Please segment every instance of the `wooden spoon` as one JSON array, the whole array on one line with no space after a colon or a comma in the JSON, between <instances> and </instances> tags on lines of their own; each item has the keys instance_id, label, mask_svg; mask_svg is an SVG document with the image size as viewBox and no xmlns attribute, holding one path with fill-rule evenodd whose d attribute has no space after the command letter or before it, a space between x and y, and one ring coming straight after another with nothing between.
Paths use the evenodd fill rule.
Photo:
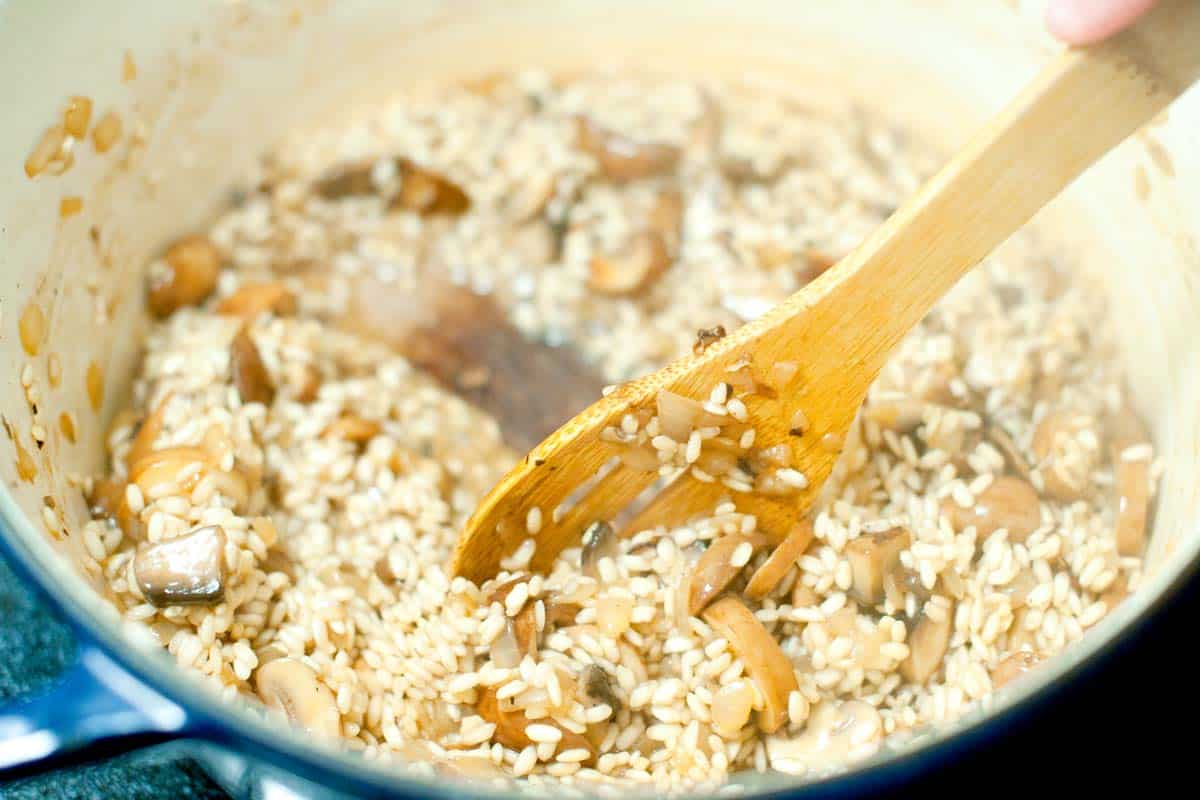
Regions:
<instances>
[{"instance_id":1,"label":"wooden spoon","mask_svg":"<svg viewBox=\"0 0 1200 800\"><path fill-rule=\"evenodd\" d=\"M451 566L454 573L481 582L497 573L500 559L536 531L532 570L545 570L561 550L576 543L589 521L612 519L660 476L623 464L608 472L568 509L564 503L622 449L601 432L619 425L626 414L653 412L660 392L667 391L704 401L716 385L729 380L729 368L744 361L761 390L743 397L759 450L782 444L791 452L791 465L807 478L807 486L788 498L732 491L720 482L704 482L689 470L667 487L627 526L628 531L677 522L710 509L726 495L742 510L756 515L763 532L779 541L813 501L830 472L865 393L895 345L964 274L1031 217L1084 170L1166 106L1200 75L1200 1L1167 0L1128 30L1094 47L1067 50L1048 66L943 169L857 249L831 269L763 317L655 373L623 385L575 417L530 452L483 500L461 535Z\"/></svg>"}]
</instances>

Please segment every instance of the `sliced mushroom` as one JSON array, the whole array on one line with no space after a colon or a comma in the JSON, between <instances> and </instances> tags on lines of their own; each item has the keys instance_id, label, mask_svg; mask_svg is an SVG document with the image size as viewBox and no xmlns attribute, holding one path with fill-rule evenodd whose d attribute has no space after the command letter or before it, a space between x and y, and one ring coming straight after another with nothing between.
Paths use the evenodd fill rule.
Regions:
<instances>
[{"instance_id":1,"label":"sliced mushroom","mask_svg":"<svg viewBox=\"0 0 1200 800\"><path fill-rule=\"evenodd\" d=\"M894 527L887 530L873 533L864 533L846 544L845 551L852 570L852 583L850 594L862 604L872 606L882 604L886 598L885 580L900 567L900 553L911 545L911 533L903 527Z\"/></svg>"},{"instance_id":2,"label":"sliced mushroom","mask_svg":"<svg viewBox=\"0 0 1200 800\"><path fill-rule=\"evenodd\" d=\"M484 719L496 725L492 738L503 746L519 751L534 743L526 733L526 726L535 722L527 718L523 710L505 708L505 701L498 700L496 687L489 687L481 691L476 707L476 712ZM563 735L556 746L556 753L579 748L585 749L590 753L589 761L595 758L596 749L587 737L564 728L552 719L538 719L535 723L550 725L559 729Z\"/></svg>"},{"instance_id":3,"label":"sliced mushroom","mask_svg":"<svg viewBox=\"0 0 1200 800\"><path fill-rule=\"evenodd\" d=\"M672 189L659 192L650 211L648 219L648 229L661 235L672 259L677 255L682 237L682 230L685 208L682 194L677 190Z\"/></svg>"},{"instance_id":4,"label":"sliced mushroom","mask_svg":"<svg viewBox=\"0 0 1200 800\"><path fill-rule=\"evenodd\" d=\"M1103 593L1098 598L1106 604L1106 610L1111 611L1130 594L1127 575L1119 572L1117 576Z\"/></svg>"},{"instance_id":5,"label":"sliced mushroom","mask_svg":"<svg viewBox=\"0 0 1200 800\"><path fill-rule=\"evenodd\" d=\"M593 579L599 579L598 563L601 558L607 557L615 559L619 552L619 543L613 525L600 519L589 524L583 533L580 557L580 566L582 574Z\"/></svg>"},{"instance_id":6,"label":"sliced mushroom","mask_svg":"<svg viewBox=\"0 0 1200 800\"><path fill-rule=\"evenodd\" d=\"M584 668L579 685L584 698L592 704L607 704L612 710L614 715L621 709L622 704L613 687L613 679L605 669L599 665L593 663Z\"/></svg>"},{"instance_id":7,"label":"sliced mushroom","mask_svg":"<svg viewBox=\"0 0 1200 800\"><path fill-rule=\"evenodd\" d=\"M664 235L656 231L643 231L634 235L624 251L616 255L594 255L590 261L588 285L593 291L612 296L625 296L640 293L650 286L671 266L672 260Z\"/></svg>"},{"instance_id":8,"label":"sliced mushroom","mask_svg":"<svg viewBox=\"0 0 1200 800\"><path fill-rule=\"evenodd\" d=\"M558 178L554 173L547 171L538 171L529 175L515 191L506 198L505 209L511 220L516 223L523 223L542 215L557 189Z\"/></svg>"},{"instance_id":9,"label":"sliced mushroom","mask_svg":"<svg viewBox=\"0 0 1200 800\"><path fill-rule=\"evenodd\" d=\"M243 403L259 403L269 406L273 401L275 394L275 388L255 343L246 326L242 326L232 340L230 347L230 367L234 384Z\"/></svg>"},{"instance_id":10,"label":"sliced mushroom","mask_svg":"<svg viewBox=\"0 0 1200 800\"><path fill-rule=\"evenodd\" d=\"M1116 539L1118 551L1122 556L1140 556L1144 551L1147 538L1147 522L1150 494L1150 462L1148 458L1128 458L1118 455L1114 468L1114 485L1117 500L1116 517Z\"/></svg>"},{"instance_id":11,"label":"sliced mushroom","mask_svg":"<svg viewBox=\"0 0 1200 800\"><path fill-rule=\"evenodd\" d=\"M547 627L557 627L575 624L575 620L582 608L579 604L571 602L565 602L558 600L552 600L545 603L546 621Z\"/></svg>"},{"instance_id":12,"label":"sliced mushroom","mask_svg":"<svg viewBox=\"0 0 1200 800\"><path fill-rule=\"evenodd\" d=\"M107 518L117 525L125 535L136 541L144 538L144 527L138 515L131 511L126 498L126 483L109 479L99 479L94 482L89 501L93 515Z\"/></svg>"},{"instance_id":13,"label":"sliced mushroom","mask_svg":"<svg viewBox=\"0 0 1200 800\"><path fill-rule=\"evenodd\" d=\"M1023 649L1014 652L1001 661L992 669L991 676L993 688L999 689L1013 680L1028 672L1038 665L1043 659L1034 651Z\"/></svg>"},{"instance_id":14,"label":"sliced mushroom","mask_svg":"<svg viewBox=\"0 0 1200 800\"><path fill-rule=\"evenodd\" d=\"M126 465L130 466L138 462L152 451L155 442L163 429L167 407L173 395L168 393L160 402L157 408L142 421L126 455Z\"/></svg>"},{"instance_id":15,"label":"sliced mushroom","mask_svg":"<svg viewBox=\"0 0 1200 800\"><path fill-rule=\"evenodd\" d=\"M221 264L221 256L217 249L208 238L200 235L191 235L179 239L167 249L162 270L152 270L147 285L147 302L150 312L160 318L167 317L181 307L199 305L212 293L216 286Z\"/></svg>"},{"instance_id":16,"label":"sliced mushroom","mask_svg":"<svg viewBox=\"0 0 1200 800\"><path fill-rule=\"evenodd\" d=\"M742 661L749 676L754 681L764 697L764 706L758 717L758 728L767 733L772 733L786 722L788 695L799 688L792 664L777 642L750 610L736 597L726 596L713 603L701 614L714 630L728 641L731 649Z\"/></svg>"},{"instance_id":17,"label":"sliced mushroom","mask_svg":"<svg viewBox=\"0 0 1200 800\"><path fill-rule=\"evenodd\" d=\"M987 427L986 436L1005 458L1010 468L1025 481L1029 481L1031 472L1028 460L1006 430L998 425L993 424Z\"/></svg>"},{"instance_id":18,"label":"sliced mushroom","mask_svg":"<svg viewBox=\"0 0 1200 800\"><path fill-rule=\"evenodd\" d=\"M211 478L220 492L233 501L236 507L244 506L249 498L250 486L246 477L237 470L223 471L213 462L211 454L201 448L181 446L152 452L130 465L130 480L138 485L144 496L149 497L159 486L168 485L178 492L190 492L202 479Z\"/></svg>"},{"instance_id":19,"label":"sliced mushroom","mask_svg":"<svg viewBox=\"0 0 1200 800\"><path fill-rule=\"evenodd\" d=\"M906 606L906 594L911 593L921 602L928 600L932 595L932 591L924 585L918 572L898 565L885 574L883 583L885 598L895 609L901 609Z\"/></svg>"},{"instance_id":20,"label":"sliced mushroom","mask_svg":"<svg viewBox=\"0 0 1200 800\"><path fill-rule=\"evenodd\" d=\"M691 574L688 590L688 610L691 615L697 615L742 572L746 562L735 565L730 561L737 550L749 548L751 555L769 544L769 539L759 534L727 534L713 541L700 557Z\"/></svg>"},{"instance_id":21,"label":"sliced mushroom","mask_svg":"<svg viewBox=\"0 0 1200 800\"><path fill-rule=\"evenodd\" d=\"M516 614L507 618L506 631L493 643L492 657L498 666L509 668L515 667L525 655L536 658L539 646L539 639L536 620L535 602L529 599ZM529 582L529 576L521 576L497 585L488 596L487 602L504 604L509 593L519 584Z\"/></svg>"},{"instance_id":22,"label":"sliced mushroom","mask_svg":"<svg viewBox=\"0 0 1200 800\"><path fill-rule=\"evenodd\" d=\"M1092 416L1070 410L1060 409L1044 416L1033 432L1032 449L1046 492L1050 497L1063 502L1070 502L1078 499L1086 488L1089 473L1095 462L1095 454L1080 445L1077 437L1080 432L1095 428L1096 422Z\"/></svg>"},{"instance_id":23,"label":"sliced mushroom","mask_svg":"<svg viewBox=\"0 0 1200 800\"><path fill-rule=\"evenodd\" d=\"M260 666L255 672L255 684L259 697L267 706L284 711L292 723L303 728L306 732L327 737L337 737L340 733L341 721L334 694L310 667L298 660L290 658L279 658Z\"/></svg>"},{"instance_id":24,"label":"sliced mushroom","mask_svg":"<svg viewBox=\"0 0 1200 800\"><path fill-rule=\"evenodd\" d=\"M820 603L820 598L812 588L797 580L792 588L791 601L793 608L804 608L816 606Z\"/></svg>"},{"instance_id":25,"label":"sliced mushroom","mask_svg":"<svg viewBox=\"0 0 1200 800\"><path fill-rule=\"evenodd\" d=\"M1040 502L1036 491L1028 482L1013 476L999 476L976 499L975 505L965 509L950 497L943 502L943 509L955 530L974 525L980 537L985 537L1002 528L1007 530L1011 541L1022 542L1041 525L1041 515Z\"/></svg>"},{"instance_id":26,"label":"sliced mushroom","mask_svg":"<svg viewBox=\"0 0 1200 800\"><path fill-rule=\"evenodd\" d=\"M860 759L873 753L883 736L883 722L878 710L866 702L858 700L841 701L827 700L813 709L801 734L792 738L782 735L768 737L765 742L768 757L772 768L781 772L798 775L819 771Z\"/></svg>"},{"instance_id":27,"label":"sliced mushroom","mask_svg":"<svg viewBox=\"0 0 1200 800\"><path fill-rule=\"evenodd\" d=\"M147 601L157 607L177 605L216 605L224 598L226 575L224 552L226 543L226 534L220 526L205 526L173 539L143 546L134 558L133 569L140 591Z\"/></svg>"},{"instance_id":28,"label":"sliced mushroom","mask_svg":"<svg viewBox=\"0 0 1200 800\"><path fill-rule=\"evenodd\" d=\"M246 284L218 302L215 308L216 313L231 316L237 316L249 320L263 313L269 312L279 316L289 316L295 313L297 306L296 295L282 283L274 282Z\"/></svg>"},{"instance_id":29,"label":"sliced mushroom","mask_svg":"<svg viewBox=\"0 0 1200 800\"><path fill-rule=\"evenodd\" d=\"M287 369L288 386L294 399L298 402L305 404L310 403L317 399L323 378L321 372L314 364L308 363L292 366Z\"/></svg>"},{"instance_id":30,"label":"sliced mushroom","mask_svg":"<svg viewBox=\"0 0 1200 800\"><path fill-rule=\"evenodd\" d=\"M921 423L927 403L921 399L910 397L900 397L871 403L863 408L864 419L900 433L912 432Z\"/></svg>"},{"instance_id":31,"label":"sliced mushroom","mask_svg":"<svg viewBox=\"0 0 1200 800\"><path fill-rule=\"evenodd\" d=\"M346 197L355 197L368 196L376 193L377 189L371 175L376 162L370 159L340 164L326 171L313 182L313 190L325 200L339 200Z\"/></svg>"},{"instance_id":32,"label":"sliced mushroom","mask_svg":"<svg viewBox=\"0 0 1200 800\"><path fill-rule=\"evenodd\" d=\"M755 601L760 601L766 597L776 588L807 548L814 538L814 531L811 521L806 518L794 525L786 538L771 553L766 560L752 575L744 591L746 598Z\"/></svg>"},{"instance_id":33,"label":"sliced mushroom","mask_svg":"<svg viewBox=\"0 0 1200 800\"><path fill-rule=\"evenodd\" d=\"M1113 449L1114 457L1130 447L1141 444L1149 444L1151 440L1147 430L1135 411L1128 405L1124 405L1119 411L1107 419L1106 424L1111 445Z\"/></svg>"},{"instance_id":34,"label":"sliced mushroom","mask_svg":"<svg viewBox=\"0 0 1200 800\"><path fill-rule=\"evenodd\" d=\"M934 614L929 614L931 600L926 603L924 608L912 626L908 635L909 656L900 664L899 671L904 680L923 685L939 668L947 651L954 624L954 608L952 602L946 607L938 608Z\"/></svg>"},{"instance_id":35,"label":"sliced mushroom","mask_svg":"<svg viewBox=\"0 0 1200 800\"><path fill-rule=\"evenodd\" d=\"M602 176L615 182L626 182L670 172L674 170L681 157L680 149L672 145L636 141L601 126L584 115L577 118L577 145L594 158Z\"/></svg>"},{"instance_id":36,"label":"sliced mushroom","mask_svg":"<svg viewBox=\"0 0 1200 800\"><path fill-rule=\"evenodd\" d=\"M325 438L342 439L360 445L366 444L381 432L382 428L379 422L366 419L354 413L350 412L342 415L327 426L321 435Z\"/></svg>"},{"instance_id":37,"label":"sliced mushroom","mask_svg":"<svg viewBox=\"0 0 1200 800\"><path fill-rule=\"evenodd\" d=\"M423 216L440 215L458 216L466 212L471 204L470 198L462 188L443 175L406 159L397 159L397 167L401 181L399 191L389 204L389 209L400 209L417 213Z\"/></svg>"}]
</instances>

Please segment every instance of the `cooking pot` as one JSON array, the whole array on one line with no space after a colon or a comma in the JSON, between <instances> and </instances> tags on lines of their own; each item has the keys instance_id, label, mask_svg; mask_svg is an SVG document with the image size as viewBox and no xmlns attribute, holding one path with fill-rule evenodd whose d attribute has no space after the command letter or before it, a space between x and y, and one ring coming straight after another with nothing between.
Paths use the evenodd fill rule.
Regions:
<instances>
[{"instance_id":1,"label":"cooking pot","mask_svg":"<svg viewBox=\"0 0 1200 800\"><path fill-rule=\"evenodd\" d=\"M0 143L0 364L9 377L0 387L0 410L7 435L0 438L0 550L72 626L80 642L76 663L47 695L0 710L0 769L31 769L102 746L108 751L162 742L184 749L234 794L260 796L402 793L413 796L455 796L465 787L320 746L245 706L224 704L160 651L124 638L118 617L103 599L103 581L78 532L88 511L73 478L99 472L104 460L104 430L126 398L146 322L141 269L172 237L200 226L228 199L229 186L282 134L352 117L404 84L472 77L519 65L561 70L621 68L729 77L752 73L778 81L815 106L856 102L950 151L1015 91L1056 48L1042 30L1039 3L867 0L853 2L576 0L444 1L290 0L286 2L126 0L83 5L63 0L0 1L0 93L5 111ZM936 763L954 749L977 743L1117 645L1188 577L1200 556L1200 178L1200 91L1193 89L1163 116L1103 160L1033 223L1108 297L1132 391L1165 463L1144 585L1064 653L957 721L896 742L847 773L807 786L785 775L739 776L747 792L868 790ZM32 179L22 166L73 95L92 99L95 119L111 110L121 119L120 137L105 153L88 140Z\"/></svg>"}]
</instances>

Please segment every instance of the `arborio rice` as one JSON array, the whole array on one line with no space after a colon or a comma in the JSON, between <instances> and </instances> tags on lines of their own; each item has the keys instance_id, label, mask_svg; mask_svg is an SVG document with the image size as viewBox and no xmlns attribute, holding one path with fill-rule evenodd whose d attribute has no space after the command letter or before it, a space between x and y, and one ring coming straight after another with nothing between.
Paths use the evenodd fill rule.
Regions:
<instances>
[{"instance_id":1,"label":"arborio rice","mask_svg":"<svg viewBox=\"0 0 1200 800\"><path fill-rule=\"evenodd\" d=\"M1079 638L1138 583L1156 465L1144 431L1127 407L1100 303L1023 233L968 277L907 337L873 388L817 509L779 552L727 501L684 526L616 536L601 520L543 576L524 572L540 532L556 523L549 509L529 513L529 539L483 587L446 574L448 554L473 504L516 458L495 423L385 347L348 333L341 324L356 280L401 284L434 269L493 297L527 337L577 348L612 383L640 374L693 347L697 329L735 328L804 284L876 227L934 163L900 135L856 113L817 113L768 87L605 76L560 81L525 73L468 87L410 91L365 121L285 142L206 234L179 241L149 272L152 328L131 408L109 433L110 474L89 484L98 516L86 531L131 630L150 636L231 699L259 698L300 725L378 757L399 753L456 774L576 783L716 784L740 769L817 774L870 754L887 735L953 717ZM613 436L652 448L650 467L702 469L714 431L664 434L658 420L629 420ZM734 493L757 478L744 460L719 475ZM719 387L705 401L736 418L740 399ZM737 445L748 452L754 432L741 430Z\"/></svg>"}]
</instances>

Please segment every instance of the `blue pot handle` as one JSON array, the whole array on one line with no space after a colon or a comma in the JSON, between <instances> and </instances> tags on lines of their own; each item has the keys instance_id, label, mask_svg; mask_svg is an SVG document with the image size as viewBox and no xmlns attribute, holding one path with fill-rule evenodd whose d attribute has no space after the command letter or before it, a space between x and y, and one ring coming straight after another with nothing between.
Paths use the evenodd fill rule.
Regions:
<instances>
[{"instance_id":1,"label":"blue pot handle","mask_svg":"<svg viewBox=\"0 0 1200 800\"><path fill-rule=\"evenodd\" d=\"M0 706L0 782L27 774L113 755L180 736L188 726L188 716L183 708L136 679L93 644L80 640L75 660L56 683L39 695Z\"/></svg>"}]
</instances>

